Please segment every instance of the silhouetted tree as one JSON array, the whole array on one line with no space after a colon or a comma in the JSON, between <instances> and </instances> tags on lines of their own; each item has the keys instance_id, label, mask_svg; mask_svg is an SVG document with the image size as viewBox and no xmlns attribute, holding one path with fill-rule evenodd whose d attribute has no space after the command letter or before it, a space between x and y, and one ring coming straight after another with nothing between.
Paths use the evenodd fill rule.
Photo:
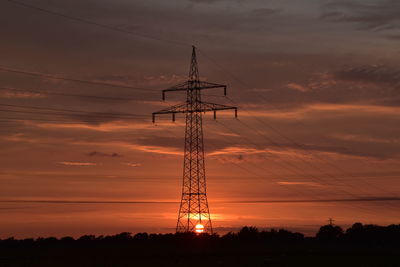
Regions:
<instances>
[{"instance_id":1,"label":"silhouetted tree","mask_svg":"<svg viewBox=\"0 0 400 267\"><path fill-rule=\"evenodd\" d=\"M68 236L64 237L63 236L60 240L60 241L65 242L69 242L70 243L76 240L72 237Z\"/></svg>"},{"instance_id":2,"label":"silhouetted tree","mask_svg":"<svg viewBox=\"0 0 400 267\"><path fill-rule=\"evenodd\" d=\"M133 239L137 241L144 241L149 239L149 235L146 233L138 233L134 235Z\"/></svg>"},{"instance_id":3,"label":"silhouetted tree","mask_svg":"<svg viewBox=\"0 0 400 267\"><path fill-rule=\"evenodd\" d=\"M95 240L95 236L93 235L85 235L81 236L78 240L78 241L85 242L89 242Z\"/></svg>"},{"instance_id":4,"label":"silhouetted tree","mask_svg":"<svg viewBox=\"0 0 400 267\"><path fill-rule=\"evenodd\" d=\"M240 240L257 240L259 236L259 232L257 228L255 227L251 227L245 226L238 232L238 236Z\"/></svg>"},{"instance_id":5,"label":"silhouetted tree","mask_svg":"<svg viewBox=\"0 0 400 267\"><path fill-rule=\"evenodd\" d=\"M343 235L343 230L341 227L334 225L329 224L321 227L320 228L316 235L316 238L321 241L335 241L342 237Z\"/></svg>"}]
</instances>

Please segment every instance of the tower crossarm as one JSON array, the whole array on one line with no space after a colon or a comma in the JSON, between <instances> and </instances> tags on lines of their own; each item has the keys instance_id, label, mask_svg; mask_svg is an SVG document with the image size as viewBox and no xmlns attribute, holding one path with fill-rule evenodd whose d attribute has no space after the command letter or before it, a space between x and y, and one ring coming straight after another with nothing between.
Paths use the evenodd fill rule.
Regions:
<instances>
[{"instance_id":1,"label":"tower crossarm","mask_svg":"<svg viewBox=\"0 0 400 267\"><path fill-rule=\"evenodd\" d=\"M175 114L178 113L185 113L204 112L208 112L213 111L214 113L214 119L216 119L216 113L217 111L226 110L234 110L235 112L235 117L237 117L237 107L213 103L208 102L200 101L200 105L196 105L200 107L201 108L193 109L188 108L187 102L181 103L156 112L152 113L152 119L154 124L156 115L168 114L172 114L172 120L175 121Z\"/></svg>"},{"instance_id":2,"label":"tower crossarm","mask_svg":"<svg viewBox=\"0 0 400 267\"><path fill-rule=\"evenodd\" d=\"M211 89L222 88L224 91L224 96L228 95L227 94L227 87L226 85L208 82L206 82L198 80L190 80L179 84L178 84L174 86L167 89L162 90L162 99L165 100L165 94L168 92L184 91L193 90L200 90Z\"/></svg>"},{"instance_id":3,"label":"tower crossarm","mask_svg":"<svg viewBox=\"0 0 400 267\"><path fill-rule=\"evenodd\" d=\"M202 109L201 111L205 112L210 111L227 110L234 109L232 110L237 110L237 107L214 103L201 101L201 103L200 101Z\"/></svg>"},{"instance_id":4,"label":"tower crossarm","mask_svg":"<svg viewBox=\"0 0 400 267\"><path fill-rule=\"evenodd\" d=\"M214 113L214 119L216 119L216 113L217 111L226 110L234 110L235 114L235 118L237 118L237 107L224 105L220 104L213 103L201 101L201 106L202 112L213 111Z\"/></svg>"},{"instance_id":5,"label":"tower crossarm","mask_svg":"<svg viewBox=\"0 0 400 267\"><path fill-rule=\"evenodd\" d=\"M178 113L185 113L187 109L187 104L185 103L179 103L181 104L174 105L170 107L163 109L159 111L155 112L152 113L152 120L154 124L155 120L156 115L167 114L172 114L172 120L175 121L175 114Z\"/></svg>"}]
</instances>

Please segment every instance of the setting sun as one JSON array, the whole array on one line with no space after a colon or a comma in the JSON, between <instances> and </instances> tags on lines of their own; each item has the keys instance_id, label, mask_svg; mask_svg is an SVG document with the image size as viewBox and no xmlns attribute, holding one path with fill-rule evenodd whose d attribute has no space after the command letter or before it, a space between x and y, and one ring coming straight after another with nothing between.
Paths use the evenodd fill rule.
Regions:
<instances>
[{"instance_id":1,"label":"setting sun","mask_svg":"<svg viewBox=\"0 0 400 267\"><path fill-rule=\"evenodd\" d=\"M204 226L201 224L197 224L195 228L195 232L200 234L201 233L205 232L204 231Z\"/></svg>"}]
</instances>

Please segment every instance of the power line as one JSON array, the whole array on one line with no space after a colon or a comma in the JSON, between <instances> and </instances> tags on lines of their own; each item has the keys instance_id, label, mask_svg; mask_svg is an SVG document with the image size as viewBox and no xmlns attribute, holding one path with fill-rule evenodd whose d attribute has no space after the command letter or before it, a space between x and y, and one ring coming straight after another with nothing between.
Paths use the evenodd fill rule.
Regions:
<instances>
[{"instance_id":1,"label":"power line","mask_svg":"<svg viewBox=\"0 0 400 267\"><path fill-rule=\"evenodd\" d=\"M294 187L282 186L285 190L295 192L298 196L302 196L307 198L311 195L315 195L313 196L317 199L319 199L319 196L315 194L316 193L308 188L305 188L301 189L297 187L295 189ZM241 164L240 164L230 161L229 163L238 168L262 181L266 181L267 177L258 173L254 170L246 167ZM274 174L274 176L283 177L283 176L273 171L268 169L268 170L259 164L252 164L251 162L247 162L256 168ZM217 145L213 142L209 140L207 140L207 147L210 147L214 149L214 150L218 150ZM176 136L176 134L171 131L167 129L165 129L162 131L169 132L172 136ZM227 139L227 138L223 139L226 143ZM205 125L204 126L208 128L210 127L206 125ZM236 142L228 142L232 144ZM280 180L274 179L275 181L279 181ZM285 177L284 180L288 180ZM241 135L242 139L244 138ZM270 177L267 178L270 179Z\"/></svg>"},{"instance_id":2,"label":"power line","mask_svg":"<svg viewBox=\"0 0 400 267\"><path fill-rule=\"evenodd\" d=\"M277 155L281 159L282 163L291 167L295 167L296 171L300 171L301 173L305 174L312 180L318 183L322 184L327 183L325 184L334 186L335 184L324 182L319 178L306 172L292 163ZM241 137L248 142L252 144L257 148L259 146L256 144L252 141L246 138L242 135L236 131L233 130L220 122L219 123L233 133L234 133ZM333 176L328 173L329 174L324 174L336 180L336 181L341 183L341 185L345 186L349 186L353 188L355 188L355 186L351 185L348 184L341 180L340 180ZM343 189L338 190L340 191L346 195L351 195L354 197L358 197L358 195ZM367 185L373 187L378 190L385 191L385 193L389 193L388 192L378 187L364 181L361 182L363 182ZM240 121L242 124L249 128L249 127L245 125L242 121ZM288 169L284 167L287 171L292 169ZM362 190L359 187L360 192L360 194ZM392 207L396 208L395 206ZM276 142L275 145L277 145Z\"/></svg>"},{"instance_id":3,"label":"power line","mask_svg":"<svg viewBox=\"0 0 400 267\"><path fill-rule=\"evenodd\" d=\"M66 113L65 117L62 117L58 118L58 116L63 116L61 115L56 115L57 118L53 119L45 117L39 117L41 118L35 117L33 117L35 118L23 116L25 117L0 117L0 121L6 123L4 122L13 123L13 122L18 123L28 121L35 121L47 123L51 123L74 124L78 124L87 125L91 123L103 123L108 122L103 119L101 119L105 117L92 118L86 117L81 121L77 121L72 118L68 117ZM117 119L127 121L133 120L136 121L146 122L150 122L150 118L147 119L143 118L138 118L112 117L112 119ZM28 113L31 114L38 114L36 113ZM170 121L166 119L165 120L166 121ZM73 115L71 114L67 114L69 115ZM164 119L160 119L160 120L164 120Z\"/></svg>"},{"instance_id":4,"label":"power line","mask_svg":"<svg viewBox=\"0 0 400 267\"><path fill-rule=\"evenodd\" d=\"M311 175L305 172L300 168L301 173L306 174L311 180L315 182L323 185L325 183L328 185L330 185L334 186L335 184L323 182L322 181L322 180L313 175ZM246 140L257 148L259 146L242 135L236 131L234 131L228 127L223 124L219 122L222 125L230 131L237 134L242 137L242 139ZM336 190L341 192L345 195L351 195L354 197L358 197L358 195L348 191L344 189L339 189L341 190ZM282 159L283 162L290 166L293 166L293 164L289 162L278 156L278 157ZM347 184L341 181L343 185L349 186ZM297 172L299 168L296 167L296 172ZM284 167L286 170L290 170L292 169L288 169Z\"/></svg>"},{"instance_id":5,"label":"power line","mask_svg":"<svg viewBox=\"0 0 400 267\"><path fill-rule=\"evenodd\" d=\"M252 116L263 125L267 126L267 127L275 132L305 153L313 157L313 159L317 160L338 171L347 176L354 177L351 173L348 173L338 166L332 163L324 158L320 156L316 156L315 153L306 146L295 141L292 138L288 137L280 131L275 128L271 125L259 119L255 116ZM302 157L297 156L298 159L312 168L318 171L322 174L329 176L334 179L341 182L341 183L346 185L345 182L330 174L323 171L318 167L314 164L306 160ZM239 121L246 127L252 129L260 136L264 137L266 139L270 142L277 146L279 145L271 138L262 133L240 120ZM361 181L365 184L380 190L384 190L383 189L366 181ZM243 108L242 109L249 114L251 114L251 112ZM232 100L228 98L233 103L238 103ZM353 187L355 186L350 186Z\"/></svg>"},{"instance_id":6,"label":"power line","mask_svg":"<svg viewBox=\"0 0 400 267\"><path fill-rule=\"evenodd\" d=\"M306 196L311 194L312 195L316 196L317 200L319 200L320 196L315 194L314 191L313 191L308 188L301 190L290 187L285 187L283 188L288 189L300 194L304 195L305 194ZM267 178L263 176L258 174L254 171L233 162L231 162L232 164L241 169L245 171L262 179L263 179ZM234 131L219 122L219 124L220 124L226 128L231 132L236 134L244 140L245 140L251 144L253 144L257 149L259 146L248 139L236 131ZM356 199L360 197L356 194L352 193L342 189L343 190L338 190L342 193L340 194L336 194L334 195L341 196L345 196L350 195L354 197ZM313 177L310 179L317 183L323 185L327 184L328 185L333 185L335 184L331 184L324 182L323 182L319 179L315 177ZM267 170L258 164L251 164L256 168L265 170L269 172L271 170ZM372 214L374 214L366 207L360 207L362 206L358 207L363 210ZM283 168L290 171L295 174L297 173L292 170L285 167L284 167ZM349 209L350 208L354 207L354 205L348 205ZM397 210L397 208L395 205L391 205L391 206ZM374 197L367 197L363 196L363 198L367 198L369 199ZM395 198L399 198L396 195ZM280 157L283 161L284 159ZM308 174L305 175L309 176ZM210 143L210 141L207 142Z\"/></svg>"},{"instance_id":7,"label":"power line","mask_svg":"<svg viewBox=\"0 0 400 267\"><path fill-rule=\"evenodd\" d=\"M298 156L295 157L298 159L309 166L310 167L324 175L334 179L335 180L343 183L344 182L340 180L330 174L323 171L319 168L309 162L302 157ZM242 121L238 121L242 124L249 129L253 130L255 133L262 137L266 139L274 145L277 146L279 146L279 144L269 137L255 129ZM346 184L344 185L348 186L350 185ZM355 187L351 185L351 187L352 187L354 188Z\"/></svg>"},{"instance_id":8,"label":"power line","mask_svg":"<svg viewBox=\"0 0 400 267\"><path fill-rule=\"evenodd\" d=\"M54 95L58 96L75 97L89 98L100 99L108 100L123 101L135 101L138 99L129 96L125 97L114 97L102 96L90 95L74 94L66 93L54 92L39 90L25 89L10 87L0 87L0 90L10 91L25 92L37 94ZM225 97L223 96L211 94L202 94L203 96L220 97ZM183 94L185 93L179 92L175 92L179 94Z\"/></svg>"},{"instance_id":9,"label":"power line","mask_svg":"<svg viewBox=\"0 0 400 267\"><path fill-rule=\"evenodd\" d=\"M246 162L252 166L252 169L247 168L244 166L240 164L230 161L229 163L240 169L241 169L250 174L254 175L259 178L263 180L267 180L265 179L271 180L271 176L267 178L267 177L263 175L258 174L254 169L259 169L266 172L271 174L276 177L280 178L281 179L277 179L273 177L272 178L274 180L277 182L288 180L292 180L270 169L265 168L263 165L253 163L250 161ZM296 193L304 196L304 195L308 196L307 193L311 193L311 194L315 193L313 191L308 189L308 187L306 190L302 190L297 188L289 187L286 186L282 188L284 188L289 191L293 191ZM237 143L237 142L228 142L232 145L238 144ZM213 144L213 142L212 142L208 140L206 144ZM240 137L244 140L246 139L241 135L237 135ZM226 143L228 138L224 138L224 140ZM214 148L216 149L216 145L214 143ZM306 195L303 191L307 191ZM292 170L288 169L287 170L291 171ZM229 131L234 132L232 131L228 129ZM220 124L223 126L225 125ZM284 166L283 168L286 169Z\"/></svg>"},{"instance_id":10,"label":"power line","mask_svg":"<svg viewBox=\"0 0 400 267\"><path fill-rule=\"evenodd\" d=\"M25 92L37 94L54 95L59 96L76 97L89 98L100 99L109 100L122 101L137 100L137 99L130 97L107 97L103 96L87 95L76 94L62 93L37 90L27 89L23 89L7 87L0 87L0 90L4 90L21 92Z\"/></svg>"},{"instance_id":11,"label":"power line","mask_svg":"<svg viewBox=\"0 0 400 267\"><path fill-rule=\"evenodd\" d=\"M353 175L348 173L344 170L338 166L320 156L315 156L313 152L307 146L296 141L274 127L269 123L265 122L265 121L260 119L256 116L253 116L259 123L269 128L277 134L290 142L301 149L305 152L310 155L315 159L322 162L339 171L346 175L353 177ZM204 52L200 51L202 55L216 66L226 75L231 77L235 80L244 88L250 87L248 84L229 71L228 71L214 60L206 55ZM256 92L255 92L260 99L268 103L264 96ZM239 104L227 96L228 100L237 105ZM241 106L243 110L251 115L252 113ZM374 186L365 181L363 183ZM308 163L309 166L314 164ZM377 185L373 187L378 188Z\"/></svg>"},{"instance_id":12,"label":"power line","mask_svg":"<svg viewBox=\"0 0 400 267\"><path fill-rule=\"evenodd\" d=\"M0 121L6 123L4 122L11 123L17 123L29 121L34 121L46 123L54 123L69 124L73 125L78 124L87 125L90 123L101 123L105 121L103 120L89 119L85 119L85 121L84 122L76 121L71 120L73 119L67 120L61 118L59 119L54 119L34 118L26 117L22 118L8 117L0 117ZM145 121L142 119L138 119L136 120L141 120Z\"/></svg>"},{"instance_id":13,"label":"power line","mask_svg":"<svg viewBox=\"0 0 400 267\"><path fill-rule=\"evenodd\" d=\"M321 179L316 177L315 175L310 174L306 172L301 168L277 155L285 164L296 169L296 171L299 171L308 176L313 180L319 183L321 182ZM362 194L362 189L353 185L349 184L342 180L341 180L334 176L329 173L323 172L318 168L313 168L318 171L325 176L329 177L333 179L337 182L344 186L348 186L354 189L358 189ZM249 126L242 121L238 121L245 126L247 128L253 131L260 136L266 138L276 146L280 146L278 144L271 139L270 139L266 136L255 129ZM233 132L241 136L249 142L256 146L258 145L247 139L238 133L220 122L219 123L232 132ZM361 181L365 184L376 189L387 192L387 191L384 190L378 187L364 181ZM350 192L344 190L341 190L341 191L351 195L357 196L356 195ZM304 162L305 160L302 158L297 156L296 158L297 158ZM311 167L313 167L313 165L307 164ZM367 193L369 192L363 192L365 193L363 194ZM334 185L336 184L332 184L330 185Z\"/></svg>"},{"instance_id":14,"label":"power line","mask_svg":"<svg viewBox=\"0 0 400 267\"><path fill-rule=\"evenodd\" d=\"M142 38L158 41L175 45L188 47L192 45L180 41L161 38L128 30L113 26L103 24L83 18L73 16L47 9L23 2L14 0L7 0L7 1L20 6L34 10L40 12L50 14L56 16L62 17L69 20L94 26L121 33L123 33Z\"/></svg>"},{"instance_id":15,"label":"power line","mask_svg":"<svg viewBox=\"0 0 400 267\"><path fill-rule=\"evenodd\" d=\"M286 160L282 157L278 155L273 155L281 159L280 162L278 162L280 166L289 171L290 171L295 174L299 174L303 176L309 177L312 181L322 184L327 182L324 182L319 178L314 175L307 172L302 168ZM260 149L259 145L252 141L246 138L242 135L236 131L232 130L231 128L220 122L217 122L220 124L230 131L237 134L242 137L243 140L245 140L257 148ZM329 185L335 185L331 183L330 184L326 183ZM284 165L286 166L282 166L282 162ZM349 192L344 192L347 193Z\"/></svg>"},{"instance_id":16,"label":"power line","mask_svg":"<svg viewBox=\"0 0 400 267\"><path fill-rule=\"evenodd\" d=\"M57 76L53 74L48 74L36 72L32 72L24 70L14 69L3 66L0 66L0 71L25 75L45 78L50 79L62 80L67 81L79 83L86 84L100 85L110 87L121 88L135 90L150 92L155 92L159 93L159 90L153 89L144 88L136 87L128 85L122 85L110 83L101 82L97 81L93 81L81 79L65 77Z\"/></svg>"},{"instance_id":17,"label":"power line","mask_svg":"<svg viewBox=\"0 0 400 267\"><path fill-rule=\"evenodd\" d=\"M64 109L52 108L48 108L32 106L18 105L6 104L0 103L0 106L13 107L27 109L34 109L52 111L60 111L65 112L80 113L89 114L94 112L78 110ZM124 113L115 113L107 112L99 113L95 112L96 114L100 114L113 116L140 117L148 117L148 116L140 114ZM51 115L55 113L53 113L46 113L44 114Z\"/></svg>"},{"instance_id":18,"label":"power line","mask_svg":"<svg viewBox=\"0 0 400 267\"><path fill-rule=\"evenodd\" d=\"M0 65L0 71L19 74L23 75L39 77L50 79L62 80L66 81L79 83L96 85L135 90L144 91L148 93L160 93L160 89L143 88L127 85L123 85L93 81L69 77L63 77L52 74L43 73L27 71L28 70L15 69L3 66ZM90 95L86 95L65 93L57 93L46 91L33 90L29 89L28 90L16 88L4 87L0 87L0 90L5 90L26 91L36 93L43 93L51 95L78 97L93 98L109 100L119 100L123 101L130 100L136 100L135 98L129 97L110 97ZM202 94L203 96L220 97L225 97L220 95L210 94ZM185 92L175 92L178 94L185 94Z\"/></svg>"},{"instance_id":19,"label":"power line","mask_svg":"<svg viewBox=\"0 0 400 267\"><path fill-rule=\"evenodd\" d=\"M115 119L122 119L126 120L131 119L135 119L135 117L126 117L116 116L99 113L89 113L81 114L61 113L54 113L50 114L47 112L28 111L12 110L0 109L0 112L10 113L14 113L33 114L47 115L56 116L74 116L76 117L81 116L85 116L85 118L92 119L108 118ZM92 118L89 117L93 116L92 117Z\"/></svg>"}]
</instances>

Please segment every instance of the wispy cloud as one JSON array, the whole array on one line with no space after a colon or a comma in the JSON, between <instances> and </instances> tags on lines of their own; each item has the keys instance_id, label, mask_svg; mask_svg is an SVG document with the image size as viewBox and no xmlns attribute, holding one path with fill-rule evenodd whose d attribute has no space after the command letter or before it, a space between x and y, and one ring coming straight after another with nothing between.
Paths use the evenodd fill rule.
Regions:
<instances>
[{"instance_id":1,"label":"wispy cloud","mask_svg":"<svg viewBox=\"0 0 400 267\"><path fill-rule=\"evenodd\" d=\"M184 153L180 150L182 149L172 147L164 146L158 146L144 145L132 143L115 141L107 142L98 142L92 141L94 142L88 141L70 141L70 144L79 145L95 145L101 147L106 147L108 148L117 146L126 149L136 150L136 151L152 153L168 155L181 155Z\"/></svg>"},{"instance_id":2,"label":"wispy cloud","mask_svg":"<svg viewBox=\"0 0 400 267\"><path fill-rule=\"evenodd\" d=\"M140 163L136 163L126 162L121 164L132 167L139 167L142 165Z\"/></svg>"},{"instance_id":3,"label":"wispy cloud","mask_svg":"<svg viewBox=\"0 0 400 267\"><path fill-rule=\"evenodd\" d=\"M389 138L391 137L386 138L382 138L365 135L347 134L333 134L332 137L343 140L370 143L374 143L393 144L400 144L400 138Z\"/></svg>"},{"instance_id":4,"label":"wispy cloud","mask_svg":"<svg viewBox=\"0 0 400 267\"><path fill-rule=\"evenodd\" d=\"M288 83L287 86L288 88L301 92L308 92L310 89L309 88L304 86L300 84L294 83Z\"/></svg>"},{"instance_id":5,"label":"wispy cloud","mask_svg":"<svg viewBox=\"0 0 400 267\"><path fill-rule=\"evenodd\" d=\"M25 122L38 127L49 129L72 129L70 130L79 129L85 129L94 131L105 132L112 132L130 130L141 130L162 131L166 129L163 127L175 126L179 126L184 124L178 122L173 124L170 120L158 120L156 125L153 124L152 125L150 115L148 121L141 120L128 123L129 122L120 121L104 122L96 124L88 123L61 123L39 122L29 121Z\"/></svg>"},{"instance_id":6,"label":"wispy cloud","mask_svg":"<svg viewBox=\"0 0 400 267\"><path fill-rule=\"evenodd\" d=\"M325 9L321 17L326 20L338 22L351 23L358 25L360 30L380 31L391 31L400 29L400 18L398 10L400 10L400 2L396 0L387 0L385 1L378 1L374 2L368 1L333 1L325 5Z\"/></svg>"},{"instance_id":7,"label":"wispy cloud","mask_svg":"<svg viewBox=\"0 0 400 267\"><path fill-rule=\"evenodd\" d=\"M229 147L226 147L222 149L218 150L215 151L208 154L210 156L228 155L235 154L253 154L266 153L270 153L268 150L264 149L259 149L241 146L233 146Z\"/></svg>"},{"instance_id":8,"label":"wispy cloud","mask_svg":"<svg viewBox=\"0 0 400 267\"><path fill-rule=\"evenodd\" d=\"M188 79L187 78L186 76L177 75L173 74L174 75L165 75L153 76L149 76L145 77L145 79L149 85L154 86L169 86L180 83Z\"/></svg>"},{"instance_id":9,"label":"wispy cloud","mask_svg":"<svg viewBox=\"0 0 400 267\"><path fill-rule=\"evenodd\" d=\"M320 102L300 106L296 106L296 108L283 110L281 109L265 109L265 105L253 105L253 108L248 112L244 112L240 113L240 117L264 117L286 119L297 119L304 118L317 112L327 112L334 111L337 116L342 116L344 112L347 115L354 115L355 112L361 114L372 114L393 115L399 114L400 110L400 107L393 106L389 106L373 104L349 103L330 103Z\"/></svg>"},{"instance_id":10,"label":"wispy cloud","mask_svg":"<svg viewBox=\"0 0 400 267\"><path fill-rule=\"evenodd\" d=\"M308 186L315 187L319 187L324 186L320 184L315 182L297 182L283 181L279 181L281 182L277 182L277 184L282 185L286 185L290 186L295 185Z\"/></svg>"},{"instance_id":11,"label":"wispy cloud","mask_svg":"<svg viewBox=\"0 0 400 267\"><path fill-rule=\"evenodd\" d=\"M283 10L281 9L273 8L263 7L261 8L257 8L252 10L251 13L252 16L267 17L274 14L280 13Z\"/></svg>"},{"instance_id":12,"label":"wispy cloud","mask_svg":"<svg viewBox=\"0 0 400 267\"><path fill-rule=\"evenodd\" d=\"M340 80L360 82L365 83L384 84L393 86L397 87L400 86L400 69L382 65L362 65L364 66L353 67L337 71L333 73L333 78Z\"/></svg>"},{"instance_id":13,"label":"wispy cloud","mask_svg":"<svg viewBox=\"0 0 400 267\"><path fill-rule=\"evenodd\" d=\"M188 1L196 3L201 3L210 4L218 2L224 1L226 0L188 0Z\"/></svg>"},{"instance_id":14,"label":"wispy cloud","mask_svg":"<svg viewBox=\"0 0 400 267\"><path fill-rule=\"evenodd\" d=\"M123 156L119 154L114 152L115 153L107 153L95 151L89 153L86 155L93 157L93 156L108 157L121 157Z\"/></svg>"},{"instance_id":15,"label":"wispy cloud","mask_svg":"<svg viewBox=\"0 0 400 267\"><path fill-rule=\"evenodd\" d=\"M59 164L67 166L96 166L97 164L98 163L86 162L76 162L66 161L62 161L64 162L59 162Z\"/></svg>"},{"instance_id":16,"label":"wispy cloud","mask_svg":"<svg viewBox=\"0 0 400 267\"><path fill-rule=\"evenodd\" d=\"M379 196L375 197L346 198L337 198L315 199L284 199L286 200L275 199L245 200L247 199L240 200L236 200L214 201L216 203L240 203L244 204L281 203L310 203L341 202L387 202L400 201L400 197L382 197ZM168 200L102 200L79 200L57 199L1 199L0 203L42 203L65 204L176 204L180 202Z\"/></svg>"},{"instance_id":17,"label":"wispy cloud","mask_svg":"<svg viewBox=\"0 0 400 267\"><path fill-rule=\"evenodd\" d=\"M46 98L47 96L43 94L38 93L26 92L15 92L10 90L8 91L1 91L0 94L0 98L8 98L13 99L11 98L24 99L26 98L29 99Z\"/></svg>"},{"instance_id":18,"label":"wispy cloud","mask_svg":"<svg viewBox=\"0 0 400 267\"><path fill-rule=\"evenodd\" d=\"M222 131L219 131L215 132L215 133L222 136L237 137L241 136L237 134L236 133L228 132L226 132Z\"/></svg>"}]
</instances>

